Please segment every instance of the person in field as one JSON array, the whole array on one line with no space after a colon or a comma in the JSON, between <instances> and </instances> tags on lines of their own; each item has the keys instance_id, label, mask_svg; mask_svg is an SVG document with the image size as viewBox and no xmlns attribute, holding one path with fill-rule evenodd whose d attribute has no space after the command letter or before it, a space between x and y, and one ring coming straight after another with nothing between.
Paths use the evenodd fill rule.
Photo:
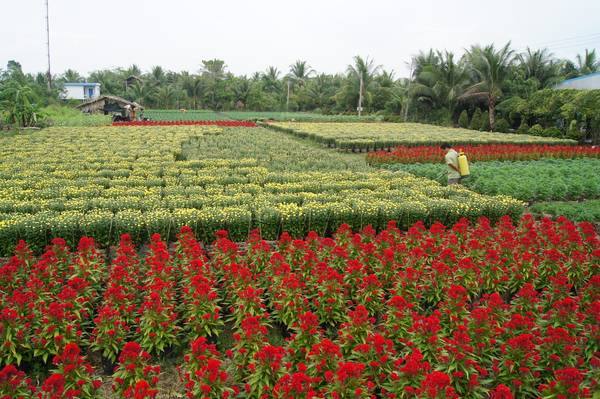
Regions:
<instances>
[{"instance_id":1,"label":"person in field","mask_svg":"<svg viewBox=\"0 0 600 399\"><path fill-rule=\"evenodd\" d=\"M442 150L446 151L445 158L445 162L448 168L448 185L458 184L460 183L461 175L459 171L458 156L457 150L456 152L449 143L444 143L440 146Z\"/></svg>"}]
</instances>

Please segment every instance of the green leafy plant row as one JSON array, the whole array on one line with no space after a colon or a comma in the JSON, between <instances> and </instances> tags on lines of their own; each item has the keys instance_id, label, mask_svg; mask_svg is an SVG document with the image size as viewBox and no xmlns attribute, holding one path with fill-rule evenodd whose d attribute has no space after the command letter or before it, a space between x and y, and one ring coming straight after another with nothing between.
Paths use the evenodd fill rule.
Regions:
<instances>
[{"instance_id":1,"label":"green leafy plant row","mask_svg":"<svg viewBox=\"0 0 600 399\"><path fill-rule=\"evenodd\" d=\"M151 120L160 121L193 121L216 120L223 120L228 118L217 112L209 110L180 110L173 109L169 110L145 110L143 115Z\"/></svg>"},{"instance_id":2,"label":"green leafy plant row","mask_svg":"<svg viewBox=\"0 0 600 399\"><path fill-rule=\"evenodd\" d=\"M471 164L471 176L461 181L465 186L480 193L490 195L506 195L524 201L542 201L587 199L600 198L600 159L589 159L567 160L549 159L534 161L506 162L480 162ZM386 168L390 170L410 172L415 175L432 179L442 182L446 181L446 166L442 164L419 164L405 165L395 164Z\"/></svg>"},{"instance_id":3,"label":"green leafy plant row","mask_svg":"<svg viewBox=\"0 0 600 399\"><path fill-rule=\"evenodd\" d=\"M363 116L338 114L330 115L308 112L276 112L244 111L232 111L220 112L209 110L191 110L183 109L179 110L173 109L167 110L155 109L145 110L144 115L152 120L161 121L193 121L216 120L256 120L261 121L265 120L284 121L328 122L367 122L382 121L382 116L371 115Z\"/></svg>"},{"instance_id":4,"label":"green leafy plant row","mask_svg":"<svg viewBox=\"0 0 600 399\"><path fill-rule=\"evenodd\" d=\"M373 115L364 116L337 114L327 115L309 112L264 112L242 111L230 111L222 113L231 119L238 120L263 120L286 121L326 122L374 122L383 120L381 116Z\"/></svg>"},{"instance_id":5,"label":"green leafy plant row","mask_svg":"<svg viewBox=\"0 0 600 399\"><path fill-rule=\"evenodd\" d=\"M549 215L557 217L558 216L564 216L575 221L581 221L600 222L600 200L587 200L579 202L567 201L545 202L532 205L529 209L529 211L536 215L541 216Z\"/></svg>"}]
</instances>

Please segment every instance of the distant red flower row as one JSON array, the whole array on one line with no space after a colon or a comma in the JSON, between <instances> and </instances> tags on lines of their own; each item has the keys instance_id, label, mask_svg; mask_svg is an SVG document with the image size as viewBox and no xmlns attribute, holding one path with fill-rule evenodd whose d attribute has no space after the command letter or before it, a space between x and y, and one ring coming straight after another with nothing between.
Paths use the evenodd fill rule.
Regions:
<instances>
[{"instance_id":1,"label":"distant red flower row","mask_svg":"<svg viewBox=\"0 0 600 399\"><path fill-rule=\"evenodd\" d=\"M557 145L541 145L490 144L486 145L469 145L455 146L455 150L462 149L471 161L514 160L532 160L544 158L558 158L565 159L585 157L600 157L600 147ZM435 163L441 160L444 152L437 146L418 146L408 147L400 146L390 152L382 151L372 152L367 155L367 162L371 164L406 163Z\"/></svg>"},{"instance_id":2,"label":"distant red flower row","mask_svg":"<svg viewBox=\"0 0 600 399\"><path fill-rule=\"evenodd\" d=\"M112 125L115 126L151 126L194 125L212 125L226 127L254 127L258 126L253 122L251 121L246 121L214 120L203 120L199 121L142 121L120 122L113 122Z\"/></svg>"}]
</instances>

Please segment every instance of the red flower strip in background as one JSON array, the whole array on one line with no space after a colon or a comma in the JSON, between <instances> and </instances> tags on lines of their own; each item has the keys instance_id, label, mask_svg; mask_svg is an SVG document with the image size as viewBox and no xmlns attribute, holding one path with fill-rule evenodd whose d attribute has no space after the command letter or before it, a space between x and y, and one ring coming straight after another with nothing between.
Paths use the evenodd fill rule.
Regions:
<instances>
[{"instance_id":1,"label":"red flower strip in background","mask_svg":"<svg viewBox=\"0 0 600 399\"><path fill-rule=\"evenodd\" d=\"M482 145L455 145L455 149L462 149L471 162L481 161L506 160L535 160L543 158L555 158L568 159L584 157L600 157L600 147L559 145L515 144L486 144ZM367 162L371 164L384 164L401 163L405 164L418 163L437 163L443 159L444 152L437 146L401 146L394 148L391 152L381 151L372 152L367 154Z\"/></svg>"}]
</instances>

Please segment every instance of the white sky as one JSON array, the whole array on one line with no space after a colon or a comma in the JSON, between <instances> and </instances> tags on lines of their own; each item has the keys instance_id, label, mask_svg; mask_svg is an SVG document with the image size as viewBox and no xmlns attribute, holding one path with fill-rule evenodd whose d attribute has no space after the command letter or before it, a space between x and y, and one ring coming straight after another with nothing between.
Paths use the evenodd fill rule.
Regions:
<instances>
[{"instance_id":1,"label":"white sky","mask_svg":"<svg viewBox=\"0 0 600 399\"><path fill-rule=\"evenodd\" d=\"M558 56L572 58L586 48L600 48L600 0L498 0L494 1L468 0L433 0L427 1L359 0L218 0L212 1L162 0L49 0L52 72L59 73L70 67L84 74L97 69L137 64L145 71L155 64L174 71L187 70L197 72L203 59L219 58L225 60L228 70L236 74L250 74L272 65L286 72L295 59L304 59L319 72L343 72L354 55L369 56L386 69L394 69L398 77L408 75L407 61L420 50L431 48L448 49L460 55L471 44L504 43L511 39L515 48L547 46ZM0 67L4 68L8 60L18 60L28 73L46 70L44 0L0 0Z\"/></svg>"}]
</instances>

